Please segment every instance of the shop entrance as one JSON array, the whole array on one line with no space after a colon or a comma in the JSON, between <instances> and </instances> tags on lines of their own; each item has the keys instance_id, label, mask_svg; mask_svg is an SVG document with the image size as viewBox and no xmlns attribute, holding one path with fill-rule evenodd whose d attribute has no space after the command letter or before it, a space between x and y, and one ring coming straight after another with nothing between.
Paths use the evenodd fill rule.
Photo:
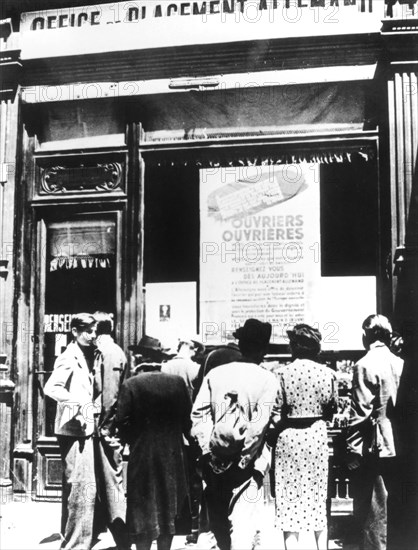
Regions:
<instances>
[{"instance_id":1,"label":"shop entrance","mask_svg":"<svg viewBox=\"0 0 418 550\"><path fill-rule=\"evenodd\" d=\"M81 312L105 311L115 316L117 311L117 218L115 214L98 214L86 213L59 219L51 218L40 221L41 231L40 264L43 270L41 278L39 318L40 336L39 354L36 384L37 406L37 457L36 496L43 499L60 496L61 476L61 463L58 449L54 435L55 401L44 395L42 389L54 365L57 356L61 354L71 340L71 332L70 327L72 315Z\"/></svg>"}]
</instances>

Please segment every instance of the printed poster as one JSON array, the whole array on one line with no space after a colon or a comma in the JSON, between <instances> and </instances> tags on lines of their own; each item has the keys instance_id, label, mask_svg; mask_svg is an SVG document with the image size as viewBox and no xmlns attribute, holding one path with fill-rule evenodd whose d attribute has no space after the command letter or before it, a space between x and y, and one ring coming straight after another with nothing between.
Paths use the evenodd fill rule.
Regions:
<instances>
[{"instance_id":1,"label":"printed poster","mask_svg":"<svg viewBox=\"0 0 418 550\"><path fill-rule=\"evenodd\" d=\"M200 334L206 344L224 342L232 337L232 332L248 318L256 318L273 324L272 343L287 343L286 329L300 322L315 323L316 302L318 297L320 278L320 206L319 165L305 163L292 165L216 168L200 170L201 245L200 266Z\"/></svg>"}]
</instances>

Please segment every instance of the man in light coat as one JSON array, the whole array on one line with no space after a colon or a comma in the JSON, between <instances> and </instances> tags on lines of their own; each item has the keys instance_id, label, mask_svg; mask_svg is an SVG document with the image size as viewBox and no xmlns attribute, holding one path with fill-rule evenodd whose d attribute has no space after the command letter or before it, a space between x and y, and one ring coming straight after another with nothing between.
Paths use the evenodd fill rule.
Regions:
<instances>
[{"instance_id":1,"label":"man in light coat","mask_svg":"<svg viewBox=\"0 0 418 550\"><path fill-rule=\"evenodd\" d=\"M208 510L210 527L216 538L220 550L249 550L255 546L259 532L263 502L263 479L270 466L270 453L265 451L264 438L278 389L276 376L259 366L267 350L272 328L271 324L249 318L236 332L242 357L241 362L234 362L220 366L210 372L204 379L192 410L192 434L197 440L202 452L201 460L203 477L206 483L205 493ZM215 455L215 448L213 444L213 429L224 421L224 414L228 409L231 395L236 396L237 401L248 419L242 443L227 437L223 452L227 458L224 462Z\"/></svg>"},{"instance_id":2,"label":"man in light coat","mask_svg":"<svg viewBox=\"0 0 418 550\"><path fill-rule=\"evenodd\" d=\"M185 338L180 340L177 349L177 354L171 359L163 363L161 367L161 372L177 375L182 377L186 384L191 400L193 399L196 381L199 371L199 364L192 359L199 353L202 354L204 351L204 346L196 340Z\"/></svg>"},{"instance_id":3,"label":"man in light coat","mask_svg":"<svg viewBox=\"0 0 418 550\"><path fill-rule=\"evenodd\" d=\"M102 357L95 347L96 331L96 320L91 314L81 313L73 316L71 323L71 331L74 339L57 359L52 373L44 388L44 393L58 403L55 420L55 430L60 448L63 467L62 522L62 548L90 550L94 542L98 474L97 469L98 421L102 408L102 391L98 370L101 371Z\"/></svg>"},{"instance_id":4,"label":"man in light coat","mask_svg":"<svg viewBox=\"0 0 418 550\"><path fill-rule=\"evenodd\" d=\"M403 367L403 360L391 353L389 348L392 331L389 321L384 315L370 315L363 323L363 344L368 353L354 366L351 409L348 434L348 468L353 471L353 482L360 488L355 503L362 531L361 550L386 550L388 535L390 540L393 534L393 521L392 514L399 506L397 499L401 491L397 484L396 441L396 430L394 424L394 415L400 379Z\"/></svg>"}]
</instances>

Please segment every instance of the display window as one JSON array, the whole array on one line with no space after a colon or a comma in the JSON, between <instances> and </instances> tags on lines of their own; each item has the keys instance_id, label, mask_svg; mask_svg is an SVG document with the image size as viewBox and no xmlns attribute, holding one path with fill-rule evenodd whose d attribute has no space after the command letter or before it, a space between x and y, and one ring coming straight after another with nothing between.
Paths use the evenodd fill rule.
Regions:
<instances>
[{"instance_id":1,"label":"display window","mask_svg":"<svg viewBox=\"0 0 418 550\"><path fill-rule=\"evenodd\" d=\"M250 316L273 323L273 344L287 345L286 330L298 322L307 322L318 326L323 333L325 350L361 350L361 322L370 312L375 311L378 298L377 278L379 270L378 239L379 206L377 165L375 160L353 152L349 162L304 162L289 164L245 165L237 161L203 168L197 164L151 165L145 169L144 268L146 332L171 341L179 337L179 326L189 326L180 313L193 311L194 329L208 345L216 345L232 338L232 332ZM161 308L170 309L170 319L159 314Z\"/></svg>"}]
</instances>

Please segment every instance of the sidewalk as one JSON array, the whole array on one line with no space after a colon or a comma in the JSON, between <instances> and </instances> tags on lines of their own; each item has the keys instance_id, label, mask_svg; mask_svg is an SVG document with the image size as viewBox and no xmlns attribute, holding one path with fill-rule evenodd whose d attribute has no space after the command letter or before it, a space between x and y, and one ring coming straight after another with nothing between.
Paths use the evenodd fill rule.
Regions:
<instances>
[{"instance_id":1,"label":"sidewalk","mask_svg":"<svg viewBox=\"0 0 418 550\"><path fill-rule=\"evenodd\" d=\"M28 501L26 502L9 502L0 504L0 550L58 550L60 546L60 539L59 535L60 527L61 503L53 503ZM274 510L270 507L266 508L265 523L268 527L265 531L265 543L262 547L274 550L284 550L282 538L273 528L274 520ZM172 550L212 550L216 548L213 538L208 534L202 534L197 545L186 545L184 536L174 537ZM116 549L110 533L104 533L94 547L94 550L105 550ZM301 539L301 543L303 550L314 550L316 546L314 540L313 533L305 533ZM329 546L330 550L343 548L339 541L330 541ZM353 547L344 546L344 550L357 550Z\"/></svg>"}]
</instances>

